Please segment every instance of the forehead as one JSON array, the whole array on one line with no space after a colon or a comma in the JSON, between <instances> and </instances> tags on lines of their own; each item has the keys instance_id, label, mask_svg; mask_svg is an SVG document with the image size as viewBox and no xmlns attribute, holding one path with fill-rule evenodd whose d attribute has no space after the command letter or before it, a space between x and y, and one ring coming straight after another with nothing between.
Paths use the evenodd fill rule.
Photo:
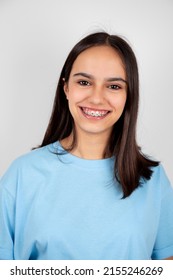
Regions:
<instances>
[{"instance_id":1,"label":"forehead","mask_svg":"<svg viewBox=\"0 0 173 280\"><path fill-rule=\"evenodd\" d=\"M120 75L125 77L125 68L121 58L117 51L113 48L109 46L94 46L80 53L76 59L73 64L72 70L71 72L73 73L77 71L83 71L91 73L99 73L103 75Z\"/></svg>"}]
</instances>

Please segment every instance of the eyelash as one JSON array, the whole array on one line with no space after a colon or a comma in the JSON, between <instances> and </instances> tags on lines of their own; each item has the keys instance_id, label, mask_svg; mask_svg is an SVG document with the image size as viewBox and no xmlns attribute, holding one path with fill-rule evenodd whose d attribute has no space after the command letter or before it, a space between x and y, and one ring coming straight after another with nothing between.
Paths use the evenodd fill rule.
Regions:
<instances>
[{"instance_id":1,"label":"eyelash","mask_svg":"<svg viewBox=\"0 0 173 280\"><path fill-rule=\"evenodd\" d=\"M86 87L91 85L91 83L85 80L81 80L77 82L80 86ZM114 91L119 90L122 88L122 87L116 84L111 84L113 85L109 85L108 88L112 90L116 90Z\"/></svg>"}]
</instances>

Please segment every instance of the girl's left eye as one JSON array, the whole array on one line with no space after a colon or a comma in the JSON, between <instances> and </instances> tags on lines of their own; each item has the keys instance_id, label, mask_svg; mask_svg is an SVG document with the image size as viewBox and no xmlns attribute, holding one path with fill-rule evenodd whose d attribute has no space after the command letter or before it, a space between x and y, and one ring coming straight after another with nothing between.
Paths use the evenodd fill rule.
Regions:
<instances>
[{"instance_id":1,"label":"girl's left eye","mask_svg":"<svg viewBox=\"0 0 173 280\"><path fill-rule=\"evenodd\" d=\"M114 84L109 86L108 87L113 90L118 90L122 88L118 85Z\"/></svg>"}]
</instances>

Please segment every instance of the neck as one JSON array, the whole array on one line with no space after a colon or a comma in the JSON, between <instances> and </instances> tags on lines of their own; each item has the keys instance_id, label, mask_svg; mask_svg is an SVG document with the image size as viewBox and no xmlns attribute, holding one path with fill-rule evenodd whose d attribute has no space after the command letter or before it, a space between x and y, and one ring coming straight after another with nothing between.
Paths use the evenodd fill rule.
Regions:
<instances>
[{"instance_id":1,"label":"neck","mask_svg":"<svg viewBox=\"0 0 173 280\"><path fill-rule=\"evenodd\" d=\"M105 157L105 149L108 141L108 137L103 137L103 134L101 137L98 135L85 135L85 137L77 137L77 143L73 150L72 148L71 154L72 154L81 158L86 159L102 159L106 157L110 157L110 155L106 155ZM71 145L73 141L73 134L70 135L70 136L62 140L61 141L61 145L66 149L68 149Z\"/></svg>"}]
</instances>

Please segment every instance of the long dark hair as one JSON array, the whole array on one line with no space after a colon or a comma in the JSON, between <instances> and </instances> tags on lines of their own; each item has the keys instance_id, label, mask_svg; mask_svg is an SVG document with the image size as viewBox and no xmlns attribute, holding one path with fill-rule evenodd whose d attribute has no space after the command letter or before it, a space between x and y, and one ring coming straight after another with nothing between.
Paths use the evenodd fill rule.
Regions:
<instances>
[{"instance_id":1,"label":"long dark hair","mask_svg":"<svg viewBox=\"0 0 173 280\"><path fill-rule=\"evenodd\" d=\"M44 146L59 140L59 141L69 136L74 130L74 122L69 109L67 100L63 89L64 85L64 81L68 82L71 70L74 62L80 53L93 46L104 46L102 45L110 46L115 49L120 56L124 65L126 73L127 85L127 98L125 107L122 115L114 125L105 153L116 157L114 169L115 177L120 183L122 187L124 198L130 195L141 183L141 179L148 180L151 178L152 172L151 167L157 166L159 162L150 159L146 156L142 154L140 147L136 144L136 127L138 111L139 97L139 85L138 68L136 58L132 49L126 41L121 37L103 32L99 32L89 35L76 44L69 54L62 69L57 87L51 118L42 143L40 147ZM76 144L76 139L74 136L72 145L69 150L72 150Z\"/></svg>"}]
</instances>

